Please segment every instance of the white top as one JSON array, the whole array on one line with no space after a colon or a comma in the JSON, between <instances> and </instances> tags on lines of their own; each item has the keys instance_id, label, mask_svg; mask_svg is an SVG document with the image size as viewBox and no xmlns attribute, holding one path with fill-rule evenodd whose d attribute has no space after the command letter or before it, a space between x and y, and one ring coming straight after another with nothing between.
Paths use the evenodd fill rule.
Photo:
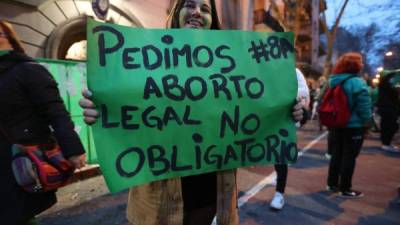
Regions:
<instances>
[{"instance_id":1,"label":"white top","mask_svg":"<svg viewBox=\"0 0 400 225\"><path fill-rule=\"evenodd\" d=\"M297 68L296 69L296 74L298 83L298 87L297 98L304 98L305 100L305 105L308 110L308 107L310 102L310 98L309 89L305 78L302 72Z\"/></svg>"}]
</instances>

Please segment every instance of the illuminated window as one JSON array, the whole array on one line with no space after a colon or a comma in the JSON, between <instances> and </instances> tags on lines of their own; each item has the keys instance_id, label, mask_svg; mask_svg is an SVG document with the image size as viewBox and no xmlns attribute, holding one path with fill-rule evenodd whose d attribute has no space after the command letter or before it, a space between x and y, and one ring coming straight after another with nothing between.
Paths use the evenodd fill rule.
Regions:
<instances>
[{"instance_id":1,"label":"illuminated window","mask_svg":"<svg viewBox=\"0 0 400 225\"><path fill-rule=\"evenodd\" d=\"M65 57L67 59L73 60L77 60L86 61L87 43L87 41L85 40L81 40L83 41L76 42L72 44L69 48Z\"/></svg>"}]
</instances>

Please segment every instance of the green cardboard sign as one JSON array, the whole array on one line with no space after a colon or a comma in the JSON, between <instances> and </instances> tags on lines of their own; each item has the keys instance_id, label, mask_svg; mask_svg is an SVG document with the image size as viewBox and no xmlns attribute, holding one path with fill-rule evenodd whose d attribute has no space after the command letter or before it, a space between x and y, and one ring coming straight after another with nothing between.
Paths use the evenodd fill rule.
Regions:
<instances>
[{"instance_id":1,"label":"green cardboard sign","mask_svg":"<svg viewBox=\"0 0 400 225\"><path fill-rule=\"evenodd\" d=\"M220 31L181 29L141 29L101 23L90 20L88 26L88 88L94 92L93 99L101 115L93 130L98 159L110 191L115 192L137 185L163 179L204 173L246 166L276 163L293 163L297 158L296 135L291 113L297 91L292 33L268 33L237 31Z\"/></svg>"}]
</instances>

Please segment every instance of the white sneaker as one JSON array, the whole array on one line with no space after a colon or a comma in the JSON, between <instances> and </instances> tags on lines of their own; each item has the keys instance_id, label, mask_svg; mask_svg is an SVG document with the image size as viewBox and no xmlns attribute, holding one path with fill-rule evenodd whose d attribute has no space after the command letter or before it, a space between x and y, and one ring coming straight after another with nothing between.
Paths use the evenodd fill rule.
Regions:
<instances>
[{"instance_id":1,"label":"white sneaker","mask_svg":"<svg viewBox=\"0 0 400 225\"><path fill-rule=\"evenodd\" d=\"M327 160L330 160L331 159L331 155L327 153L324 154L326 155L324 155Z\"/></svg>"},{"instance_id":2,"label":"white sneaker","mask_svg":"<svg viewBox=\"0 0 400 225\"><path fill-rule=\"evenodd\" d=\"M283 207L285 203L284 196L282 193L278 192L276 192L270 204L270 208L277 210L281 210Z\"/></svg>"},{"instance_id":3,"label":"white sneaker","mask_svg":"<svg viewBox=\"0 0 400 225\"><path fill-rule=\"evenodd\" d=\"M382 145L381 149L385 151L392 152L396 152L400 153L400 151L398 147L394 145Z\"/></svg>"}]
</instances>

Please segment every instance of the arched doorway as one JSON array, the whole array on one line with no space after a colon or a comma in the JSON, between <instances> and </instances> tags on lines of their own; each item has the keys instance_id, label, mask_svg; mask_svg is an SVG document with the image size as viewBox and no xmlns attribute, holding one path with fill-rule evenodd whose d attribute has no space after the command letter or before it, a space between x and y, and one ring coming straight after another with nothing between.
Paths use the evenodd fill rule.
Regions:
<instances>
[{"instance_id":1,"label":"arched doorway","mask_svg":"<svg viewBox=\"0 0 400 225\"><path fill-rule=\"evenodd\" d=\"M55 28L50 35L48 39L45 47L44 56L46 58L58 59L81 60L86 60L86 32L87 20L93 16L81 15L69 19L65 21ZM142 27L142 26L138 19L129 13L127 13L123 10L112 6L113 15L120 19L122 18L125 25L136 27ZM106 22L119 24L117 19L113 17Z\"/></svg>"},{"instance_id":2,"label":"arched doorway","mask_svg":"<svg viewBox=\"0 0 400 225\"><path fill-rule=\"evenodd\" d=\"M76 17L72 19L66 21L55 29L50 36L47 44L45 50L45 58L62 59L66 59L67 54L69 49L75 44L73 43L78 43L86 40L86 26L88 17L85 14L84 16Z\"/></svg>"}]
</instances>

